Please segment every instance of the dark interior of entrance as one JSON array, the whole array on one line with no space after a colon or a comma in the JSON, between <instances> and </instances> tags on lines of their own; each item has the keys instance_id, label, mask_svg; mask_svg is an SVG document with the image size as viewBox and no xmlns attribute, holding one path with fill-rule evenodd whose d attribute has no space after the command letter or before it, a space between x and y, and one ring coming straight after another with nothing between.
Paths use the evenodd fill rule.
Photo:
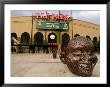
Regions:
<instances>
[{"instance_id":1,"label":"dark interior of entrance","mask_svg":"<svg viewBox=\"0 0 110 87\"><path fill-rule=\"evenodd\" d=\"M69 34L65 33L62 35L62 45L61 49L63 52L66 48L70 39L70 38Z\"/></svg>"}]
</instances>

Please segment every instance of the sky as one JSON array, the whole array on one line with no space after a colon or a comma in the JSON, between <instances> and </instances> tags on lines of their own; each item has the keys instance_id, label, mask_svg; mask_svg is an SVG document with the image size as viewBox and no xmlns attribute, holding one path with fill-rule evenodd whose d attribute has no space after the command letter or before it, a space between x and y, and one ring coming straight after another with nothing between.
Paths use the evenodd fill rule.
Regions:
<instances>
[{"instance_id":1,"label":"sky","mask_svg":"<svg viewBox=\"0 0 110 87\"><path fill-rule=\"evenodd\" d=\"M100 25L100 11L91 11L77 10L69 11L71 10L60 10L60 11L61 14L68 15L73 17L73 19L77 19L89 22ZM40 13L44 13L47 11L43 10L32 10L34 11L28 10L12 10L11 13L11 17L16 16L32 16L33 13L33 15L38 12ZM48 13L53 14L51 13L55 14L58 14L59 12L58 10L47 10Z\"/></svg>"}]
</instances>

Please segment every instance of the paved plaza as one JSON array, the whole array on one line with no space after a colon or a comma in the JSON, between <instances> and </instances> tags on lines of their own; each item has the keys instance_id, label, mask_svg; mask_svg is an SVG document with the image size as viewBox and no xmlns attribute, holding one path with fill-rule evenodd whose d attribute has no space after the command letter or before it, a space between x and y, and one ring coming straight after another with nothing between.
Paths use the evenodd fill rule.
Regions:
<instances>
[{"instance_id":1,"label":"paved plaza","mask_svg":"<svg viewBox=\"0 0 110 87\"><path fill-rule=\"evenodd\" d=\"M67 66L61 62L59 58L53 59L53 55L51 54L45 54L41 53L37 54L39 53L34 54L30 53L31 54L27 53L23 53L25 54L11 54L11 76L14 77L78 77L78 76L70 72ZM93 73L91 77L99 77L100 75L100 63L99 59L100 61L99 57L100 58L99 54L96 54L98 58L98 62L95 67Z\"/></svg>"}]
</instances>

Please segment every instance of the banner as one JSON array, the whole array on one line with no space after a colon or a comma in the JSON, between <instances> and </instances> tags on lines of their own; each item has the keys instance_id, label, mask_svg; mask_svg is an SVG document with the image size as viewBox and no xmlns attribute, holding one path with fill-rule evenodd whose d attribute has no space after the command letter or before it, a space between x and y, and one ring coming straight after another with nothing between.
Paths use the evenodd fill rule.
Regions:
<instances>
[{"instance_id":1,"label":"banner","mask_svg":"<svg viewBox=\"0 0 110 87\"><path fill-rule=\"evenodd\" d=\"M61 29L65 30L69 29L69 23L65 23L57 22L37 22L36 27L38 29Z\"/></svg>"}]
</instances>

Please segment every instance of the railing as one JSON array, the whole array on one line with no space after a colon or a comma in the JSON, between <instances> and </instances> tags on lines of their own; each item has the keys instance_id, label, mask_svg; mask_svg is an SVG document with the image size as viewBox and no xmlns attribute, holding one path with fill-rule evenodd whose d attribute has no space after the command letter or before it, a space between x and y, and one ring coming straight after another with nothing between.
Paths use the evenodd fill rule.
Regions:
<instances>
[{"instance_id":1,"label":"railing","mask_svg":"<svg viewBox=\"0 0 110 87\"><path fill-rule=\"evenodd\" d=\"M56 45L12 45L11 48L11 53L53 53L54 48L56 51L58 47L57 45Z\"/></svg>"}]
</instances>

